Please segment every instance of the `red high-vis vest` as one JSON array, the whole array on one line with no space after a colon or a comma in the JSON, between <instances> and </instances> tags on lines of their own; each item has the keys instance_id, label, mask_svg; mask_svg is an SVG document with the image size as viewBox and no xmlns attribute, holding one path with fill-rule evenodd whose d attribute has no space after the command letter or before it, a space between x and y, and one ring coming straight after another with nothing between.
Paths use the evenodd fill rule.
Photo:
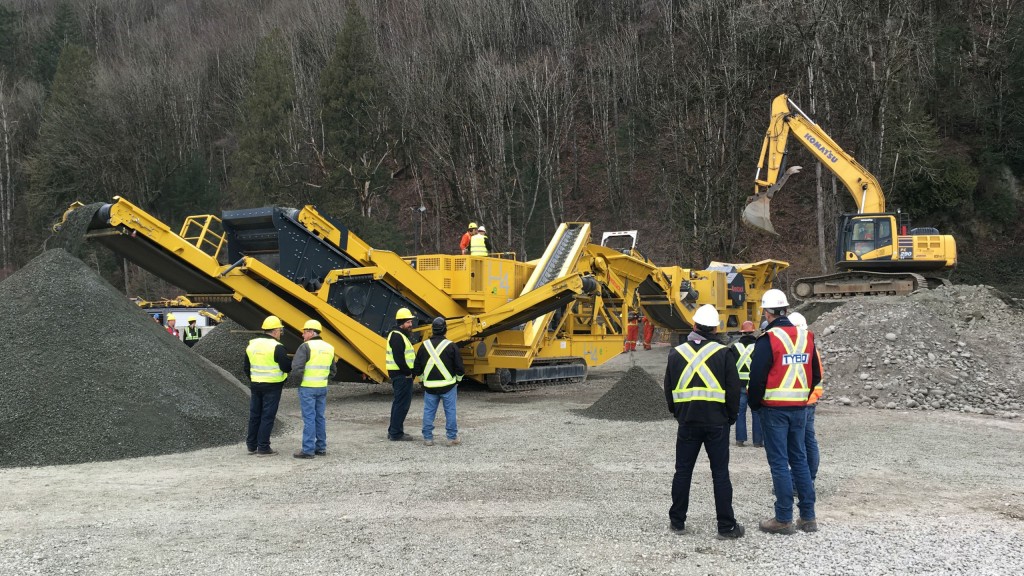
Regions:
<instances>
[{"instance_id":1,"label":"red high-vis vest","mask_svg":"<svg viewBox=\"0 0 1024 576\"><path fill-rule=\"evenodd\" d=\"M812 368L814 343L813 334L806 330L800 330L792 326L777 326L767 332L772 347L773 363L768 373L765 392L762 404L771 407L805 406L812 386Z\"/></svg>"}]
</instances>

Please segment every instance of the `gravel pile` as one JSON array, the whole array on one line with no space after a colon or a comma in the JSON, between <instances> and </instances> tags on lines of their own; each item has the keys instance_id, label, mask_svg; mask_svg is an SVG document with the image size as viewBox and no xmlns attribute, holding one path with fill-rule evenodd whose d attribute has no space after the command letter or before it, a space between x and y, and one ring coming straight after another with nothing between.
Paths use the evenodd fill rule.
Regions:
<instances>
[{"instance_id":1,"label":"gravel pile","mask_svg":"<svg viewBox=\"0 0 1024 576\"><path fill-rule=\"evenodd\" d=\"M60 229L52 242L48 244L48 248L62 248L72 255L79 256L83 245L88 227L94 216L105 203L99 202L83 206L73 211L61 225Z\"/></svg>"},{"instance_id":2,"label":"gravel pile","mask_svg":"<svg viewBox=\"0 0 1024 576\"><path fill-rule=\"evenodd\" d=\"M236 322L230 319L226 319L214 329L207 333L193 346L192 351L201 355L231 373L241 382L249 384L248 375L243 371L245 351L250 340L261 333L247 330Z\"/></svg>"},{"instance_id":3,"label":"gravel pile","mask_svg":"<svg viewBox=\"0 0 1024 576\"><path fill-rule=\"evenodd\" d=\"M645 370L637 365L627 371L606 393L589 407L579 412L581 415L597 419L640 422L671 419L672 415L667 408L663 387Z\"/></svg>"},{"instance_id":4,"label":"gravel pile","mask_svg":"<svg viewBox=\"0 0 1024 576\"><path fill-rule=\"evenodd\" d=\"M165 331L82 262L61 249L49 250L0 284L0 324L7 335L0 340L0 360L5 376L0 382L0 466L71 464L180 452L239 442L244 436L249 404L244 390Z\"/></svg>"},{"instance_id":5,"label":"gravel pile","mask_svg":"<svg viewBox=\"0 0 1024 576\"><path fill-rule=\"evenodd\" d=\"M856 300L821 316L810 328L817 334L825 368L825 402L888 409L944 410L1018 418L1024 403L1023 367L1024 351L1016 338L1006 338L1024 322L1024 315L1018 305L988 286L952 286L919 292L907 297L891 297Z\"/></svg>"}]
</instances>

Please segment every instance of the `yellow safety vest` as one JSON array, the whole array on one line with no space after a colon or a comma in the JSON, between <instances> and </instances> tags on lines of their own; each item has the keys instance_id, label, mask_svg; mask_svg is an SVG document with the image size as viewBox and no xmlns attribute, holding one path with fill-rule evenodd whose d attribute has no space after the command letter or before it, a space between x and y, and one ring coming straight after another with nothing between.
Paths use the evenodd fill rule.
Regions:
<instances>
[{"instance_id":1,"label":"yellow safety vest","mask_svg":"<svg viewBox=\"0 0 1024 576\"><path fill-rule=\"evenodd\" d=\"M687 342L674 349L687 361L687 365L681 374L676 386L672 393L673 403L678 403L694 401L725 402L725 392L717 378L711 371L707 365L708 359L716 352L726 347L714 341L709 341L697 351ZM688 386L698 374L703 385Z\"/></svg>"},{"instance_id":2,"label":"yellow safety vest","mask_svg":"<svg viewBox=\"0 0 1024 576\"><path fill-rule=\"evenodd\" d=\"M299 386L308 387L327 387L330 374L330 367L334 360L334 348L330 344L318 339L312 339L306 342L310 350L309 358L304 366L302 382Z\"/></svg>"},{"instance_id":3,"label":"yellow safety vest","mask_svg":"<svg viewBox=\"0 0 1024 576\"><path fill-rule=\"evenodd\" d=\"M246 351L250 364L250 380L254 383L281 383L287 379L287 375L281 370L279 365L274 359L274 354L279 342L270 337L261 337L250 340Z\"/></svg>"},{"instance_id":4,"label":"yellow safety vest","mask_svg":"<svg viewBox=\"0 0 1024 576\"><path fill-rule=\"evenodd\" d=\"M486 246L486 236L477 234L470 239L470 249L469 254L475 256L487 256L488 252Z\"/></svg>"},{"instance_id":5,"label":"yellow safety vest","mask_svg":"<svg viewBox=\"0 0 1024 576\"><path fill-rule=\"evenodd\" d=\"M771 377L766 388L763 400L784 403L788 405L806 403L810 390L808 379L810 358L806 351L808 344L808 331L798 329L796 342L790 339L789 335L779 327L774 327L769 332L783 348L784 353L780 364L785 371L778 386L774 386Z\"/></svg>"},{"instance_id":6,"label":"yellow safety vest","mask_svg":"<svg viewBox=\"0 0 1024 576\"><path fill-rule=\"evenodd\" d=\"M388 343L386 353L386 369L389 371L399 371L400 369L395 359L391 345L391 335L396 333L400 335L405 345L404 357L407 369L412 369L415 362L415 353L411 342L403 332L398 330L392 330L388 336Z\"/></svg>"},{"instance_id":7,"label":"yellow safety vest","mask_svg":"<svg viewBox=\"0 0 1024 576\"><path fill-rule=\"evenodd\" d=\"M749 344L745 345L739 342L733 344L739 353L739 359L736 364L740 379L744 381L749 381L750 374L749 374L754 346L754 344Z\"/></svg>"},{"instance_id":8,"label":"yellow safety vest","mask_svg":"<svg viewBox=\"0 0 1024 576\"><path fill-rule=\"evenodd\" d=\"M447 367L441 360L440 355L452 342L446 339L435 349L431 340L424 340L422 344L429 357L424 370L422 383L425 388L438 388L448 386L454 384L461 379L461 376L456 376L452 375ZM428 378L430 374L435 367L442 378L434 381Z\"/></svg>"},{"instance_id":9,"label":"yellow safety vest","mask_svg":"<svg viewBox=\"0 0 1024 576\"><path fill-rule=\"evenodd\" d=\"M198 341L201 336L201 332L199 327L187 326L184 330L184 335L183 340L187 342L190 341Z\"/></svg>"}]
</instances>

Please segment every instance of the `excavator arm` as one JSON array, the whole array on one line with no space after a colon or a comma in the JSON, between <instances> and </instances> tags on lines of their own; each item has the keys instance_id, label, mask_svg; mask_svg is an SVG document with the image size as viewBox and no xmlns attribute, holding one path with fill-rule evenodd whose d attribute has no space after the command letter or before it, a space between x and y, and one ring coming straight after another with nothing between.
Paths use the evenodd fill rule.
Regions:
<instances>
[{"instance_id":1,"label":"excavator arm","mask_svg":"<svg viewBox=\"0 0 1024 576\"><path fill-rule=\"evenodd\" d=\"M796 166L784 171L787 153L787 145L792 131L796 133L798 141L843 183L855 202L858 213L885 213L885 199L881 187L875 177L844 150L794 103L784 93L774 99L772 103L770 124L762 145L755 181L754 194L750 197L742 215L744 222L754 227L775 233L770 221L770 200L792 174L800 171L800 167Z\"/></svg>"}]
</instances>

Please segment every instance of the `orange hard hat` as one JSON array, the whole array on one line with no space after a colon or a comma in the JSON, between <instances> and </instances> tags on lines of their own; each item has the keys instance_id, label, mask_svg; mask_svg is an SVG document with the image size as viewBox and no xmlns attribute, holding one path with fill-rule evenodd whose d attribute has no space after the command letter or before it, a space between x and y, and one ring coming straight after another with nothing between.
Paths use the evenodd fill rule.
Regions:
<instances>
[{"instance_id":1,"label":"orange hard hat","mask_svg":"<svg viewBox=\"0 0 1024 576\"><path fill-rule=\"evenodd\" d=\"M754 323L748 320L743 322L740 329L740 333L749 333L754 331Z\"/></svg>"}]
</instances>

